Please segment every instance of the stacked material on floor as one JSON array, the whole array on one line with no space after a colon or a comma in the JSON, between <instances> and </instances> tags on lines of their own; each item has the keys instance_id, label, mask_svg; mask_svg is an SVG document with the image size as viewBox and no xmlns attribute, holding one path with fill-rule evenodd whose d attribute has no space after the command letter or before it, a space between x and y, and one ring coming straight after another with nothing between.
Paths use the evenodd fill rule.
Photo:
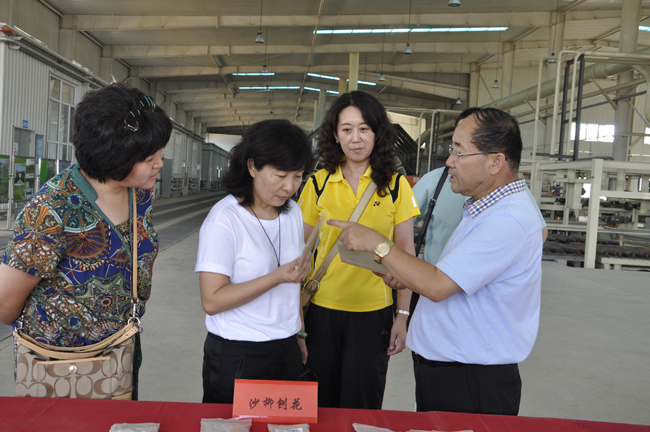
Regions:
<instances>
[{"instance_id":1,"label":"stacked material on floor","mask_svg":"<svg viewBox=\"0 0 650 432\"><path fill-rule=\"evenodd\" d=\"M584 256L585 252L585 236L549 234L544 246L543 253L548 256L555 255L563 255L578 256ZM618 241L599 239L597 245L597 256L604 257L612 257L645 260L650 260L650 248L637 246L621 246ZM569 257L565 257L562 259L569 259Z\"/></svg>"}]
</instances>

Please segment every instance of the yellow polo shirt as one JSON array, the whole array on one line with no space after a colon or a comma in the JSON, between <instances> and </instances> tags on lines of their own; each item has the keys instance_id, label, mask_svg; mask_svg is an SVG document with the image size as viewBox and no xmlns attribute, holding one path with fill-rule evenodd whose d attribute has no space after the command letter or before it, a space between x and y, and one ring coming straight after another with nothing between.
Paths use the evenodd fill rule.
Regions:
<instances>
[{"instance_id":1,"label":"yellow polo shirt","mask_svg":"<svg viewBox=\"0 0 650 432\"><path fill-rule=\"evenodd\" d=\"M355 312L363 312L379 310L392 304L391 289L384 284L382 279L374 275L371 271L343 263L337 255L330 265L327 272L320 283L320 290L311 298L314 304L331 309ZM356 195L343 175L339 166L334 174L322 169L309 178L298 201L303 214L303 221L315 227L321 214L327 219L347 220L370 183L372 170L370 166L360 179ZM389 193L382 198L375 191L358 222L375 230L393 241L394 226L421 214L408 181L401 174L394 174L389 185ZM338 237L341 229L323 223L319 235L319 241L310 277L324 259Z\"/></svg>"}]
</instances>

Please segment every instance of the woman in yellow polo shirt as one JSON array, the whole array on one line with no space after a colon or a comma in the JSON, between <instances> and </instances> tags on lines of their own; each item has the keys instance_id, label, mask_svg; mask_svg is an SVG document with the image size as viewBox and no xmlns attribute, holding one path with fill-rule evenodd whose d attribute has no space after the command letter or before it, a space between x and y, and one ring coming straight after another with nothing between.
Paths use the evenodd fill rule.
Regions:
<instances>
[{"instance_id":1,"label":"woman in yellow polo shirt","mask_svg":"<svg viewBox=\"0 0 650 432\"><path fill-rule=\"evenodd\" d=\"M406 323L411 292L403 289L398 294L397 312L394 310L391 290L380 278L368 270L342 263L338 254L329 266L305 318L306 341L308 353L307 366L317 375L319 383L318 396L319 406L368 409L381 409L389 356L401 352L405 347ZM407 180L395 171L394 146L397 135L382 104L374 97L360 90L341 95L329 108L318 139L318 149L325 167L308 180L299 200L303 216L306 239L321 216L334 219L347 220L368 186L374 181L377 188L358 222L380 232L402 249L414 255L412 218L420 213ZM319 233L319 245L315 254L313 270L317 269L335 242L341 230L324 223Z\"/></svg>"}]
</instances>

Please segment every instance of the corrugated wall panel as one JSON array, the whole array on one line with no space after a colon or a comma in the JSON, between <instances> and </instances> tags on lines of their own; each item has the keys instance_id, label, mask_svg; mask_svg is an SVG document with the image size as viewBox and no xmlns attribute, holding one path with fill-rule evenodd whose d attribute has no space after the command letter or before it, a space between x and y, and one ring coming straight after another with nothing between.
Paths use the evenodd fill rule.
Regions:
<instances>
[{"instance_id":1,"label":"corrugated wall panel","mask_svg":"<svg viewBox=\"0 0 650 432\"><path fill-rule=\"evenodd\" d=\"M5 74L4 78L3 111L0 151L3 154L10 154L13 150L13 133L14 127L23 128L23 120L28 122L28 129L33 131L37 134L46 135L47 127L47 114L49 83L49 70L45 64L17 50L8 49L6 53L5 61L3 66ZM32 141L32 153L34 143Z\"/></svg>"},{"instance_id":2,"label":"corrugated wall panel","mask_svg":"<svg viewBox=\"0 0 650 432\"><path fill-rule=\"evenodd\" d=\"M71 83L77 88L77 101L85 88L79 80L67 74L62 73L43 62L18 50L7 49L4 43L1 48L5 50L4 61L2 65L4 76L3 82L2 115L0 119L0 154L8 154L13 151L13 127L23 127L23 120L28 120L28 129L33 131L37 134L44 135L47 141L47 124L50 76L54 75Z\"/></svg>"},{"instance_id":3,"label":"corrugated wall panel","mask_svg":"<svg viewBox=\"0 0 650 432\"><path fill-rule=\"evenodd\" d=\"M28 122L28 129L37 134L44 135L47 143L49 88L50 77L54 76L68 82L75 87L75 102L79 102L89 87L86 83L71 75L63 72L41 60L29 55L22 51L8 49L6 44L0 42L0 83L2 90L0 105L0 154L8 155L13 152L13 133L14 127L22 128L24 119ZM200 142L190 138L184 131L175 130L169 143L164 152L166 158L174 158L173 171L175 177L181 177L192 168L195 175L198 175L198 165L200 161L200 153L192 155L192 151L188 149L189 143L196 143L195 147L200 148ZM34 142L30 156L34 154Z\"/></svg>"},{"instance_id":4,"label":"corrugated wall panel","mask_svg":"<svg viewBox=\"0 0 650 432\"><path fill-rule=\"evenodd\" d=\"M4 138L2 131L4 130L6 105L5 101L8 99L5 96L7 88L6 69L5 65L8 48L6 43L0 43L0 154L8 154L7 148L4 147L9 145L8 140Z\"/></svg>"}]
</instances>

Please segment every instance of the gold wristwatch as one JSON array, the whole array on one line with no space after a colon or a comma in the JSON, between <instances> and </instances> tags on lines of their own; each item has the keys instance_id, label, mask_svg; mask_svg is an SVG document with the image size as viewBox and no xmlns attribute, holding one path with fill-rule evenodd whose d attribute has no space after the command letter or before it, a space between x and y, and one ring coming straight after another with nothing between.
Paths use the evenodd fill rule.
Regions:
<instances>
[{"instance_id":1,"label":"gold wristwatch","mask_svg":"<svg viewBox=\"0 0 650 432\"><path fill-rule=\"evenodd\" d=\"M386 241L381 243L377 245L375 250L374 253L374 258L375 262L380 263L381 263L381 259L385 257L390 251L391 247L395 245L394 244L393 242L389 240Z\"/></svg>"}]
</instances>

